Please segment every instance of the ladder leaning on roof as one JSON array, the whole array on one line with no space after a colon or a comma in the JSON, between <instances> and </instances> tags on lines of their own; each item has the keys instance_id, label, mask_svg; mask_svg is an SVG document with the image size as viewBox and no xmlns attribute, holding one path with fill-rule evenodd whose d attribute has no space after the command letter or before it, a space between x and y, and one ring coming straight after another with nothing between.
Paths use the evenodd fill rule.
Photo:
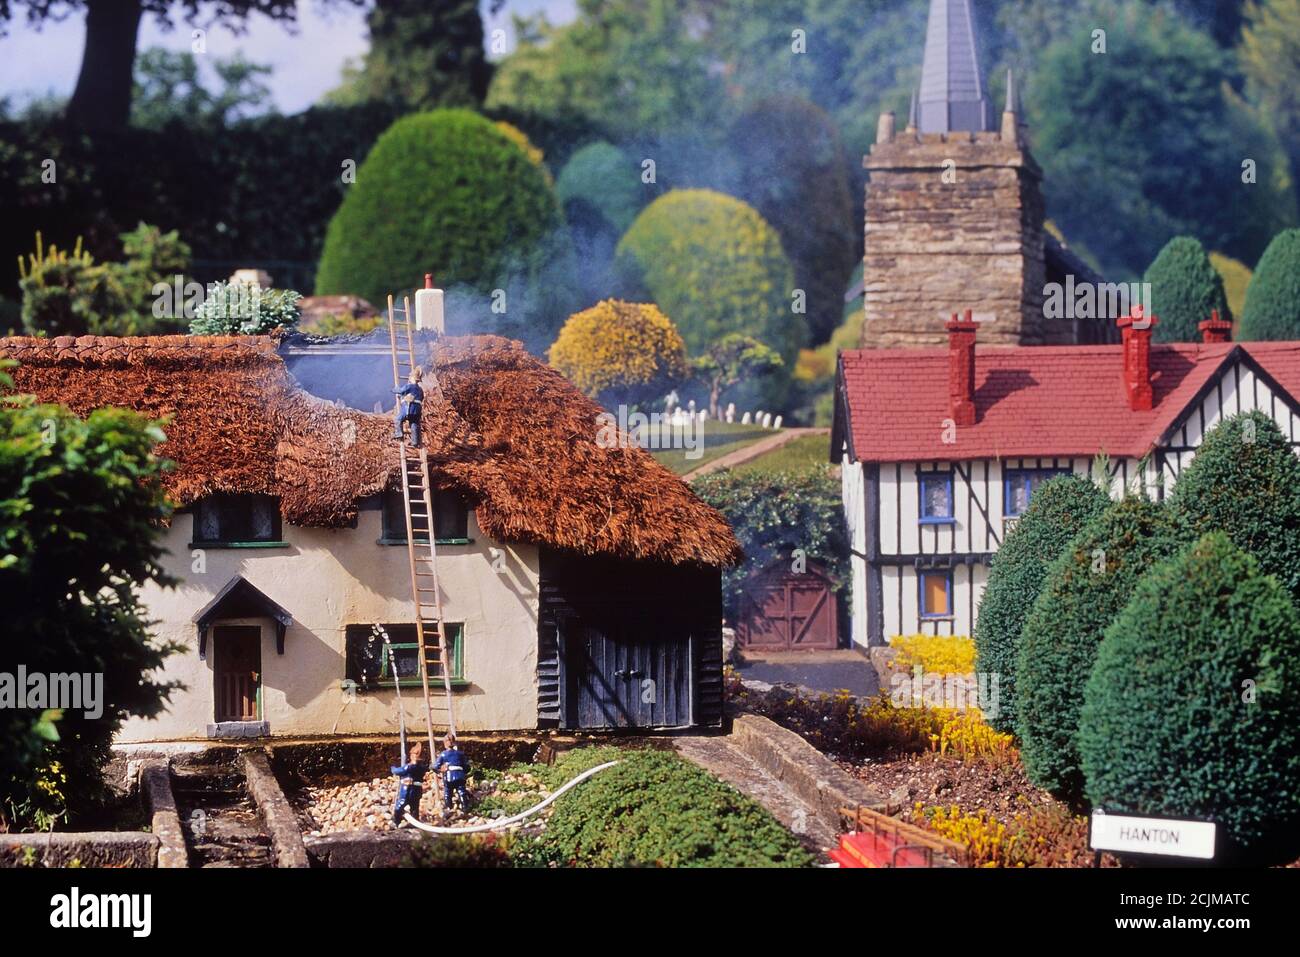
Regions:
<instances>
[{"instance_id":1,"label":"ladder leaning on roof","mask_svg":"<svg viewBox=\"0 0 1300 957\"><path fill-rule=\"evenodd\" d=\"M437 573L434 511L426 445L422 440L420 449L412 449L404 436L400 444L402 487L412 594L415 605L419 660L431 761L438 753L434 738L435 711L446 711L441 722L454 735L456 731L442 600ZM409 296L404 298L402 307L395 309L393 295L388 296L388 315L394 387L400 389L416 365ZM438 705L430 685L441 682L443 694ZM425 386L436 388L431 367Z\"/></svg>"}]
</instances>

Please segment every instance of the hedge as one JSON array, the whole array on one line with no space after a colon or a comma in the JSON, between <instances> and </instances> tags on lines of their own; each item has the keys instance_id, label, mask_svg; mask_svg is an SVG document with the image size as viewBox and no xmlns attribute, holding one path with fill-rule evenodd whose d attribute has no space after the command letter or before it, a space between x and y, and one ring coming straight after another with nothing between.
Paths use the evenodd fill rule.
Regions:
<instances>
[{"instance_id":1,"label":"hedge","mask_svg":"<svg viewBox=\"0 0 1300 957\"><path fill-rule=\"evenodd\" d=\"M1247 290L1246 302L1239 327L1239 338L1246 340L1292 340L1300 338L1300 229L1287 229L1274 237L1258 262Z\"/></svg>"},{"instance_id":2,"label":"hedge","mask_svg":"<svg viewBox=\"0 0 1300 957\"><path fill-rule=\"evenodd\" d=\"M1024 626L1017 663L1017 730L1022 743L1022 756L1030 781L1071 801L1083 795L1076 738L1084 685L1106 628L1129 600L1140 578L1155 564L1175 554L1181 543L1180 523L1170 509L1141 498L1130 497L1113 504L1086 525L1053 564Z\"/></svg>"},{"instance_id":3,"label":"hedge","mask_svg":"<svg viewBox=\"0 0 1300 957\"><path fill-rule=\"evenodd\" d=\"M1077 739L1090 802L1106 811L1212 820L1220 827L1219 863L1283 864L1295 859L1300 847L1300 616L1285 591L1248 555L1218 531L1150 572L1107 632L1086 689Z\"/></svg>"},{"instance_id":4,"label":"hedge","mask_svg":"<svg viewBox=\"0 0 1300 957\"><path fill-rule=\"evenodd\" d=\"M989 723L1002 732L1014 732L1016 725L1016 666L1023 628L1051 566L1085 525L1103 512L1111 500L1097 484L1084 476L1072 475L1053 478L1036 490L1027 509L1008 534L991 563L988 580L981 599L974 635L978 672L998 675L1000 702L997 715L989 717Z\"/></svg>"},{"instance_id":5,"label":"hedge","mask_svg":"<svg viewBox=\"0 0 1300 957\"><path fill-rule=\"evenodd\" d=\"M1227 299L1222 278L1214 267L1201 243L1193 237L1183 236L1173 238L1166 244L1146 271L1142 281L1151 285L1151 302L1149 306L1159 320L1154 332L1155 340L1163 342L1197 342L1202 338L1198 328L1200 322L1210 319L1213 311L1217 310L1220 318L1229 321L1233 318Z\"/></svg>"},{"instance_id":6,"label":"hedge","mask_svg":"<svg viewBox=\"0 0 1300 957\"><path fill-rule=\"evenodd\" d=\"M605 867L810 867L812 856L759 804L701 769L666 751L625 751L612 755L621 762L585 782L559 800L545 830L536 838L523 840L511 851L517 863L547 866ZM605 748L589 756L584 749L564 755L556 763L570 777L602 758L610 757Z\"/></svg>"},{"instance_id":7,"label":"hedge","mask_svg":"<svg viewBox=\"0 0 1300 957\"><path fill-rule=\"evenodd\" d=\"M1226 418L1207 433L1189 466L1182 472L1169 497L1169 505L1180 513L1196 536L1222 529L1236 545L1257 558L1264 572L1274 575L1300 601L1300 464L1276 422L1264 412L1251 411Z\"/></svg>"},{"instance_id":8,"label":"hedge","mask_svg":"<svg viewBox=\"0 0 1300 957\"><path fill-rule=\"evenodd\" d=\"M653 301L675 322L692 353L697 353L729 331L754 336L781 354L786 370L792 369L804 334L804 323L792 310L793 272L776 231L751 207L735 198L707 190L674 190L656 200L639 215L617 247L615 269L623 298ZM789 379L789 371L771 376L763 397L778 404L784 399Z\"/></svg>"}]
</instances>

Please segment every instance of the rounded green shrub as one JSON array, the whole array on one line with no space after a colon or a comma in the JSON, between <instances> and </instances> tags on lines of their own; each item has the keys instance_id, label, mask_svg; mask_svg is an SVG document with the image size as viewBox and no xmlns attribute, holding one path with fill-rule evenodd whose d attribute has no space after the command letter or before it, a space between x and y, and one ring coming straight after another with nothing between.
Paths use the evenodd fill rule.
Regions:
<instances>
[{"instance_id":1,"label":"rounded green shrub","mask_svg":"<svg viewBox=\"0 0 1300 957\"><path fill-rule=\"evenodd\" d=\"M794 269L796 286L806 292L806 317L810 343L825 343L840 323L844 307L844 296L857 261L854 207L843 146L834 123L826 113L807 100L792 96L775 96L758 101L738 118L727 137L732 152L741 162L736 194L749 203L776 229Z\"/></svg>"},{"instance_id":2,"label":"rounded green shrub","mask_svg":"<svg viewBox=\"0 0 1300 957\"><path fill-rule=\"evenodd\" d=\"M1154 332L1155 340L1165 342L1200 342L1199 323L1211 318L1212 311L1217 310L1220 318L1229 321L1233 318L1227 299L1222 279L1199 240L1189 236L1179 236L1169 241L1146 270L1143 281L1151 285L1151 309L1159 320Z\"/></svg>"},{"instance_id":3,"label":"rounded green shrub","mask_svg":"<svg viewBox=\"0 0 1300 957\"><path fill-rule=\"evenodd\" d=\"M744 333L761 341L782 355L786 370L792 369L804 334L802 318L792 311L793 272L776 231L751 207L738 199L708 190L674 190L657 199L640 214L618 245L615 269L626 299L653 301L675 322L691 353L700 353L727 332ZM770 377L776 384L769 398L784 394L789 374L787 370Z\"/></svg>"},{"instance_id":4,"label":"rounded green shrub","mask_svg":"<svg viewBox=\"0 0 1300 957\"><path fill-rule=\"evenodd\" d=\"M497 331L548 340L566 314L571 252L558 203L541 167L490 121L467 110L448 109L399 118L375 143L328 227L316 281L316 294L356 294L380 305L389 294L417 287L425 272L432 272L443 288L471 299L467 306L501 327Z\"/></svg>"},{"instance_id":5,"label":"rounded green shrub","mask_svg":"<svg viewBox=\"0 0 1300 957\"><path fill-rule=\"evenodd\" d=\"M1300 601L1300 463L1274 419L1261 411L1252 411L1227 418L1208 431L1190 465L1181 473L1168 499L1169 505L1180 513L1194 534L1201 535L1217 530L1225 531L1234 544L1256 557L1265 573L1274 575Z\"/></svg>"},{"instance_id":6,"label":"rounded green shrub","mask_svg":"<svg viewBox=\"0 0 1300 957\"><path fill-rule=\"evenodd\" d=\"M753 800L699 768L666 751L626 751L617 756L621 763L592 777L557 802L554 813L540 837L515 852L521 863L586 867L805 867L813 862L796 838ZM586 762L572 764L575 774ZM572 753L580 760L582 751Z\"/></svg>"},{"instance_id":7,"label":"rounded green shrub","mask_svg":"<svg viewBox=\"0 0 1300 957\"><path fill-rule=\"evenodd\" d=\"M570 222L583 217L598 217L621 236L630 226L647 201L648 187L641 182L639 166L617 147L605 141L596 141L577 150L562 169L556 187L558 197Z\"/></svg>"},{"instance_id":8,"label":"rounded green shrub","mask_svg":"<svg viewBox=\"0 0 1300 957\"><path fill-rule=\"evenodd\" d=\"M1131 601L1107 630L1086 688L1077 739L1089 801L1106 811L1212 820L1219 826L1218 860L1267 864L1289 863L1300 851L1300 614L1282 587L1220 531L1153 569L1140 583Z\"/></svg>"},{"instance_id":9,"label":"rounded green shrub","mask_svg":"<svg viewBox=\"0 0 1300 957\"><path fill-rule=\"evenodd\" d=\"M1183 539L1175 513L1163 506L1133 495L1111 505L1085 526L1050 567L1041 591L1025 623L1016 664L1017 726L1026 772L1035 784L1072 801L1083 794L1076 739L1083 689L1105 629L1128 602L1139 580L1152 566L1176 553Z\"/></svg>"},{"instance_id":10,"label":"rounded green shrub","mask_svg":"<svg viewBox=\"0 0 1300 957\"><path fill-rule=\"evenodd\" d=\"M978 672L998 675L999 696L997 713L986 716L989 723L1002 732L1014 732L1016 725L1016 666L1023 628L1051 565L1084 526L1103 512L1110 502L1106 493L1090 479L1075 474L1051 479L1036 490L1027 509L1008 534L993 560L981 600L974 635Z\"/></svg>"},{"instance_id":11,"label":"rounded green shrub","mask_svg":"<svg viewBox=\"0 0 1300 957\"><path fill-rule=\"evenodd\" d=\"M1248 288L1238 336L1244 340L1292 340L1300 338L1300 229L1293 228L1281 232L1272 240L1257 264Z\"/></svg>"}]
</instances>

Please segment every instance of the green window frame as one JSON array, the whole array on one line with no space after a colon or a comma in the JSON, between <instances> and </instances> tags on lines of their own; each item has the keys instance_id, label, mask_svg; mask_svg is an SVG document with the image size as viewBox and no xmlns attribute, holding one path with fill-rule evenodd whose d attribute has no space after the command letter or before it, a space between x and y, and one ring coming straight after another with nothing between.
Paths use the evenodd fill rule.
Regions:
<instances>
[{"instance_id":1,"label":"green window frame","mask_svg":"<svg viewBox=\"0 0 1300 957\"><path fill-rule=\"evenodd\" d=\"M288 547L289 543L283 540L282 523L279 500L273 496L242 494L216 493L197 500L191 509L193 518L191 548L277 548Z\"/></svg>"},{"instance_id":2,"label":"green window frame","mask_svg":"<svg viewBox=\"0 0 1300 957\"><path fill-rule=\"evenodd\" d=\"M422 683L418 670L418 642L415 623L383 624L392 641L391 652L398 655L408 651L417 670L395 679L389 645L376 638L369 649L370 655L360 645L371 641L371 625L350 625L346 627L347 653L347 672L345 679L356 683L358 690L367 691L390 689L396 686L421 688ZM451 681L453 688L469 686L464 674L464 623L448 622L443 626L450 645ZM373 661L377 655L377 667L372 673L362 674L363 669L367 671L375 665L364 665L363 660Z\"/></svg>"},{"instance_id":3,"label":"green window frame","mask_svg":"<svg viewBox=\"0 0 1300 957\"><path fill-rule=\"evenodd\" d=\"M459 545L472 544L472 539L468 537L468 518L469 508L463 497L451 490L433 493L435 540L436 545ZM381 497L381 536L378 545L406 545L405 512L400 492L387 490ZM416 543L427 543L427 535L416 534Z\"/></svg>"}]
</instances>

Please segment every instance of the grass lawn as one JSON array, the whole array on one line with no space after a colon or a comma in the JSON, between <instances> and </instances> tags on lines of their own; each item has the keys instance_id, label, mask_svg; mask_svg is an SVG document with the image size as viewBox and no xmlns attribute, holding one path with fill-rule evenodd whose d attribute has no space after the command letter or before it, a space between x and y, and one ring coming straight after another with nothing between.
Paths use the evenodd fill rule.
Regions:
<instances>
[{"instance_id":1,"label":"grass lawn","mask_svg":"<svg viewBox=\"0 0 1300 957\"><path fill-rule=\"evenodd\" d=\"M759 457L736 467L733 471L738 473L769 472L792 470L802 470L814 465L820 465L829 463L829 435L805 435Z\"/></svg>"},{"instance_id":2,"label":"grass lawn","mask_svg":"<svg viewBox=\"0 0 1300 957\"><path fill-rule=\"evenodd\" d=\"M688 473L722 456L743 448L757 441L777 434L774 430L761 428L754 425L746 425L709 420L705 423L702 449L672 448L663 448L651 452L655 459L679 475ZM662 444L668 444L671 440L666 430Z\"/></svg>"}]
</instances>

